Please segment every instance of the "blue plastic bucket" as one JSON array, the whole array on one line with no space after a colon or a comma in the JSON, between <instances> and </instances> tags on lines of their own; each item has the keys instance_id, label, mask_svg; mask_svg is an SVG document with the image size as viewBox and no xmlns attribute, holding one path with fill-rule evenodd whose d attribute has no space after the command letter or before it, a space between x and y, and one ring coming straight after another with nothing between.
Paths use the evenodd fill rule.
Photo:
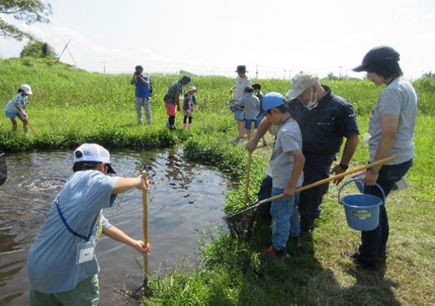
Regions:
<instances>
[{"instance_id":1,"label":"blue plastic bucket","mask_svg":"<svg viewBox=\"0 0 435 306\"><path fill-rule=\"evenodd\" d=\"M364 231L369 231L375 229L379 223L379 206L384 204L385 200L385 195L383 190L380 185L376 184L377 187L381 190L383 197L382 199L375 195L362 193L346 195L342 199L340 196L342 189L349 184L356 181L362 181L358 178L356 179L352 179L343 184L339 189L338 196L339 203L343 205L345 209L346 218L349 226L354 229Z\"/></svg>"}]
</instances>

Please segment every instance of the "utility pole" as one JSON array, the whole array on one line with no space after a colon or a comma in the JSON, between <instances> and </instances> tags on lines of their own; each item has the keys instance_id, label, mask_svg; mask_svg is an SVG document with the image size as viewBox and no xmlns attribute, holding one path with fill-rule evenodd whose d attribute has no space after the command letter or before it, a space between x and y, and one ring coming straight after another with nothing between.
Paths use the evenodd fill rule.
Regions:
<instances>
[{"instance_id":1,"label":"utility pole","mask_svg":"<svg viewBox=\"0 0 435 306\"><path fill-rule=\"evenodd\" d=\"M106 71L106 65L105 67L106 61L101 62L103 63L103 72L105 75Z\"/></svg>"},{"instance_id":2,"label":"utility pole","mask_svg":"<svg viewBox=\"0 0 435 306\"><path fill-rule=\"evenodd\" d=\"M258 80L258 64L256 64L256 80Z\"/></svg>"}]
</instances>

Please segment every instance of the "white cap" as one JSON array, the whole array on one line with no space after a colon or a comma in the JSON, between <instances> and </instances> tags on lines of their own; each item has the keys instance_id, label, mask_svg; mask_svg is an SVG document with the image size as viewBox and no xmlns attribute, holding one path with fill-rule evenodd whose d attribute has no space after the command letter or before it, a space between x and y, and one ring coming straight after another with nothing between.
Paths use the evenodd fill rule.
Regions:
<instances>
[{"instance_id":1,"label":"white cap","mask_svg":"<svg viewBox=\"0 0 435 306\"><path fill-rule=\"evenodd\" d=\"M108 150L101 146L97 144L93 143L89 144L90 143L85 143L78 147L74 152L74 163L85 161L94 162L102 162L108 165L108 173L116 173L111 166L110 161L110 154Z\"/></svg>"},{"instance_id":2,"label":"white cap","mask_svg":"<svg viewBox=\"0 0 435 306\"><path fill-rule=\"evenodd\" d=\"M31 95L32 93L31 87L27 84L22 84L20 87L20 89L24 91L26 94Z\"/></svg>"},{"instance_id":3,"label":"white cap","mask_svg":"<svg viewBox=\"0 0 435 306\"><path fill-rule=\"evenodd\" d=\"M317 75L316 74L301 72L295 76L292 80L292 83L291 88L287 93L286 95L289 100L295 99L296 98L300 95L307 89L315 85L319 85L319 79Z\"/></svg>"},{"instance_id":4,"label":"white cap","mask_svg":"<svg viewBox=\"0 0 435 306\"><path fill-rule=\"evenodd\" d=\"M188 90L188 92L192 91L196 91L198 89L194 86L190 86Z\"/></svg>"}]
</instances>

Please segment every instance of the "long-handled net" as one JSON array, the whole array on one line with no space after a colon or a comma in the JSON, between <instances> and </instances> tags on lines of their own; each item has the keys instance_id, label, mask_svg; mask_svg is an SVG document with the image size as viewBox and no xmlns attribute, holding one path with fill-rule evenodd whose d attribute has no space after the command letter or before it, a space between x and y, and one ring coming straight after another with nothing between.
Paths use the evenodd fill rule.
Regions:
<instances>
[{"instance_id":1,"label":"long-handled net","mask_svg":"<svg viewBox=\"0 0 435 306\"><path fill-rule=\"evenodd\" d=\"M227 215L223 217L227 223L232 235L243 240L247 240L251 237L256 226L258 212L262 209L269 209L265 207L269 202L285 197L281 194L257 202L233 213ZM398 158L397 154L389 157L342 173L318 181L314 183L297 188L295 192L300 192L329 182L355 173L360 172L369 168L378 166L390 161Z\"/></svg>"}]
</instances>

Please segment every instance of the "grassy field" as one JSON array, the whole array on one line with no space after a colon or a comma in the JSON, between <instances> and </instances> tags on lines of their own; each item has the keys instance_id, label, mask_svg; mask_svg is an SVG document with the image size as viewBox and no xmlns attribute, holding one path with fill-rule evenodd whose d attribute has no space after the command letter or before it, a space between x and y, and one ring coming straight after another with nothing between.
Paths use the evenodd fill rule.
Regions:
<instances>
[{"instance_id":1,"label":"grassy field","mask_svg":"<svg viewBox=\"0 0 435 306\"><path fill-rule=\"evenodd\" d=\"M433 204L435 196L433 173L435 79L422 79L414 82L419 98L418 118L415 138L416 156L414 165L407 177L413 187L390 195L387 201L391 229L386 269L375 272L358 269L348 258L341 256L342 251L354 251L359 240L359 232L350 229L346 222L343 209L337 202L337 188L332 186L322 206L322 214L312 235L304 237L302 249L289 245L290 258L280 260L266 256L258 256L257 252L270 245L270 229L265 228L248 242L238 241L223 232L214 237L202 233L203 241L199 248L202 260L199 267L187 266L168 275L155 274L150 282L154 294L142 302L148 305L412 305L435 305L434 286L435 265L433 259L435 245ZM137 125L134 104L134 87L129 84L130 75L102 75L44 61L27 58L20 60L0 60L0 99L4 104L12 98L21 83L29 83L33 90L28 107L29 119L38 136L24 135L20 123L18 133L12 133L9 119L4 116L0 120L0 151L13 152L27 150L71 149L83 142L97 142L109 148L129 148L139 150L177 145L182 145L187 159L216 166L240 182L240 187L228 193L226 207L238 207L243 201L243 185L247 155L242 145L231 145L236 133L236 126L224 102L230 98L228 91L234 80L229 78L192 76L192 83L199 89L197 95L200 111L194 114L193 130L181 130L181 116L177 116L177 131L171 134L165 127L166 114L162 98L170 83L179 78L179 75L151 75L155 89L152 99L153 125ZM334 92L350 100L356 109L362 135L367 129L368 116L382 88L376 87L369 82L355 80L325 81ZM249 202L253 203L271 151L271 145L255 150L252 164ZM289 80L260 80L265 92L274 91L285 93L290 88ZM360 144L350 167L359 166L367 161L368 149Z\"/></svg>"}]
</instances>

